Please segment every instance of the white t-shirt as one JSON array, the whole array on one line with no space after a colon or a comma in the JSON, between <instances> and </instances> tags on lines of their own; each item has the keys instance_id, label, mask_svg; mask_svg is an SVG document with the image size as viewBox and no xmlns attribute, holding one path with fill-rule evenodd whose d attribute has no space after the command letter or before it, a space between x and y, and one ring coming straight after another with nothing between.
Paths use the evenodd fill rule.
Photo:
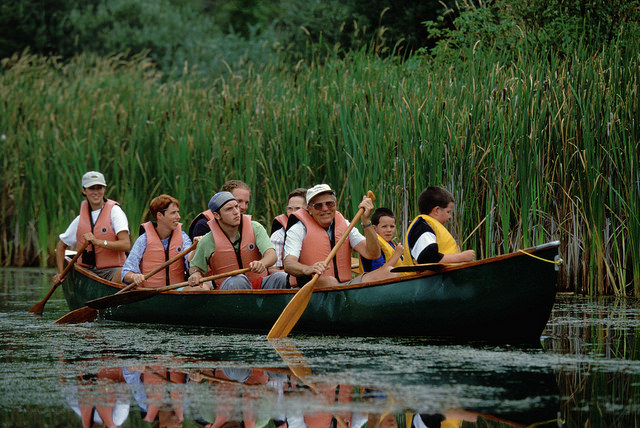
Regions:
<instances>
[{"instance_id":1,"label":"white t-shirt","mask_svg":"<svg viewBox=\"0 0 640 428\"><path fill-rule=\"evenodd\" d=\"M270 239L273 245L277 255L277 260L274 266L277 267L283 267L282 253L284 245L285 233L284 227L275 231L270 237Z\"/></svg>"},{"instance_id":2,"label":"white t-shirt","mask_svg":"<svg viewBox=\"0 0 640 428\"><path fill-rule=\"evenodd\" d=\"M111 210L111 226L117 236L117 234L122 231L128 231L128 221L125 214L119 205L114 205ZM80 217L78 215L70 224L65 232L59 235L60 240L69 247L76 247L76 235ZM92 219L95 225L102 208L91 212Z\"/></svg>"},{"instance_id":3,"label":"white t-shirt","mask_svg":"<svg viewBox=\"0 0 640 428\"><path fill-rule=\"evenodd\" d=\"M284 255L285 259L289 255L299 258L303 241L306 236L306 228L302 222L298 220L291 228L287 230L284 251ZM349 242L352 249L366 238L354 227L349 234ZM327 230L327 234L330 236L332 227ZM345 218L345 224L348 228L348 223Z\"/></svg>"}]
</instances>

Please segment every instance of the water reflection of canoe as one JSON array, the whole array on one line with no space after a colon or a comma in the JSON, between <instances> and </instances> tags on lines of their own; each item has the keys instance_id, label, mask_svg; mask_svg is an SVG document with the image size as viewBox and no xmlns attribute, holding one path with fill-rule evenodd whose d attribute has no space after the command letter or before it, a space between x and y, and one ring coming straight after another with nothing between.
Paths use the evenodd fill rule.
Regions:
<instances>
[{"instance_id":1,"label":"water reflection of canoe","mask_svg":"<svg viewBox=\"0 0 640 428\"><path fill-rule=\"evenodd\" d=\"M537 343L550 314L556 292L556 264L550 263L558 254L559 241L455 267L450 266L436 272L427 271L406 276L401 279L316 290L293 332L367 336L378 335L442 337L465 340L483 340L518 343ZM296 290L247 290L249 291L185 292L171 291L157 294L146 300L101 311L102 318L120 321L207 326L224 329L268 332ZM116 293L121 286L100 279L77 266L62 286L70 309L82 307L86 301Z\"/></svg>"}]
</instances>

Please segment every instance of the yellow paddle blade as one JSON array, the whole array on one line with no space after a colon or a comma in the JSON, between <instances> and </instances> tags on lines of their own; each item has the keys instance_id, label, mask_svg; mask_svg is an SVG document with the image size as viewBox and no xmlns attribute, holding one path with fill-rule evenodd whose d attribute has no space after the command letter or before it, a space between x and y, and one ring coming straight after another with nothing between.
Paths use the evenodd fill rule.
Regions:
<instances>
[{"instance_id":1,"label":"yellow paddle blade","mask_svg":"<svg viewBox=\"0 0 640 428\"><path fill-rule=\"evenodd\" d=\"M315 283L319 277L316 273L311 280L298 291L287 305L269 332L267 336L268 339L279 338L286 337L296 324L299 319L304 312L312 294Z\"/></svg>"}]
</instances>

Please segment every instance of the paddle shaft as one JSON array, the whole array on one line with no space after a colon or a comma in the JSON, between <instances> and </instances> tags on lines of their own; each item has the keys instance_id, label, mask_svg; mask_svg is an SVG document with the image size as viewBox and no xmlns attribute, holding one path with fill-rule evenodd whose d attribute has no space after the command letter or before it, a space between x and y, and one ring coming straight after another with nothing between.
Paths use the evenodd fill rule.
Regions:
<instances>
[{"instance_id":1,"label":"paddle shaft","mask_svg":"<svg viewBox=\"0 0 640 428\"><path fill-rule=\"evenodd\" d=\"M194 249L197 245L197 241L193 242L191 246L176 255L146 274L144 276L145 281L160 271L164 269L169 265L185 256ZM137 285L133 282L114 294L119 294L129 290L135 287Z\"/></svg>"},{"instance_id":2,"label":"paddle shaft","mask_svg":"<svg viewBox=\"0 0 640 428\"><path fill-rule=\"evenodd\" d=\"M84 307L71 311L54 322L60 324L69 323L79 323L92 321L96 318L98 314L96 309L85 306ZM197 246L197 242L193 242L191 246L176 255L145 275L145 280L156 274L170 264L185 256ZM120 294L129 290L135 286L135 283L132 283L115 293L116 294Z\"/></svg>"},{"instance_id":3,"label":"paddle shaft","mask_svg":"<svg viewBox=\"0 0 640 428\"><path fill-rule=\"evenodd\" d=\"M76 253L71 260L63 270L60 275L58 279L52 286L49 291L43 299L43 300L37 303L31 308L29 312L36 313L42 313L44 306L57 287L63 282L66 275L89 244L86 240L85 243L78 249Z\"/></svg>"},{"instance_id":4,"label":"paddle shaft","mask_svg":"<svg viewBox=\"0 0 640 428\"><path fill-rule=\"evenodd\" d=\"M207 281L211 281L227 277L247 273L251 268L243 268L232 271L201 278L198 282L199 284ZM164 287L156 289L147 289L143 291L163 292L186 286L190 283L186 280L185 282L174 284Z\"/></svg>"},{"instance_id":5,"label":"paddle shaft","mask_svg":"<svg viewBox=\"0 0 640 428\"><path fill-rule=\"evenodd\" d=\"M287 305L267 335L267 339L286 337L293 328L306 308L316 283L320 275L316 272L310 281L306 284L298 291ZM357 213L325 260L325 265L329 264L346 239L348 238L351 231L364 213L364 208L360 208ZM370 191L366 194L370 199L375 200L375 195Z\"/></svg>"},{"instance_id":6,"label":"paddle shaft","mask_svg":"<svg viewBox=\"0 0 640 428\"><path fill-rule=\"evenodd\" d=\"M135 291L131 291L124 293L118 293L86 302L86 305L95 309L105 309L111 307L132 303L149 298L159 293L171 290L189 285L188 281L183 282L155 289L142 289ZM201 278L198 283L214 280L245 273L251 269L249 268L244 268L224 273Z\"/></svg>"}]
</instances>

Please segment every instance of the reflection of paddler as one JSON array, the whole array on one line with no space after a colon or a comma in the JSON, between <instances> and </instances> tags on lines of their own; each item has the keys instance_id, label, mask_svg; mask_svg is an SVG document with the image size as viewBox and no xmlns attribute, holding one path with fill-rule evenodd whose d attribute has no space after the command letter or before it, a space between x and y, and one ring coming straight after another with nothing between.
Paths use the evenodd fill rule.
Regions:
<instances>
[{"instance_id":1,"label":"reflection of paddler","mask_svg":"<svg viewBox=\"0 0 640 428\"><path fill-rule=\"evenodd\" d=\"M124 383L124 379L120 368L101 369L96 376L82 376L78 386L74 385L66 389L66 398L71 408L81 419L83 428L95 427L114 427L121 426L126 420L129 414L130 403L129 398L125 399L122 394L115 394L112 383Z\"/></svg>"},{"instance_id":2,"label":"reflection of paddler","mask_svg":"<svg viewBox=\"0 0 640 428\"><path fill-rule=\"evenodd\" d=\"M234 424L239 425L237 420L242 419L242 428L254 428L265 424L257 424L258 418L254 406L257 399L264 397L265 389L246 388L243 386L269 385L270 377L268 373L262 370L246 368L226 367L207 371L202 371L190 374L190 378L195 381L208 380L214 385L214 401L206 408L200 409L200 416L206 420L214 420L210 423L202 422L203 426L215 428L229 427Z\"/></svg>"},{"instance_id":3,"label":"reflection of paddler","mask_svg":"<svg viewBox=\"0 0 640 428\"><path fill-rule=\"evenodd\" d=\"M175 388L167 389L167 384L186 384L186 374L178 372L172 372L160 367L152 367L144 369L123 368L124 379L130 384L135 398L140 407L144 421L151 422L158 421L160 427L180 427L184 418L184 400L182 392Z\"/></svg>"},{"instance_id":4,"label":"reflection of paddler","mask_svg":"<svg viewBox=\"0 0 640 428\"><path fill-rule=\"evenodd\" d=\"M305 426L309 428L327 428L340 427L336 418L339 417L345 422L347 426L351 426L351 412L345 412L317 411L313 412L305 413L302 418L293 415L287 418L289 424L289 428L301 428ZM322 397L327 405L332 406L336 403L349 405L353 400L353 387L350 385L334 385L325 386L316 386L315 392Z\"/></svg>"}]
</instances>

